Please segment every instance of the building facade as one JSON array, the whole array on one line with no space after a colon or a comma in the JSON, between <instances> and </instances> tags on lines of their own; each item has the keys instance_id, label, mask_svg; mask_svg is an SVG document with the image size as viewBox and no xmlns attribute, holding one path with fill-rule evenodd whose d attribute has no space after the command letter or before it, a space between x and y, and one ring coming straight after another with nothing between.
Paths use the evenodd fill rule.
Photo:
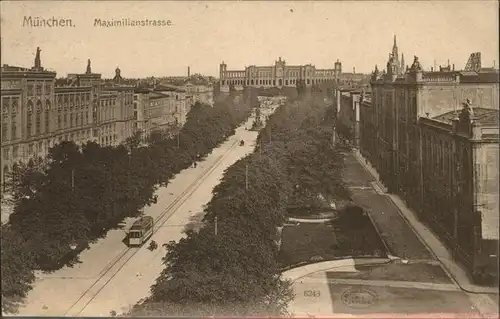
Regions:
<instances>
[{"instance_id":1,"label":"building facade","mask_svg":"<svg viewBox=\"0 0 500 319\"><path fill-rule=\"evenodd\" d=\"M104 145L117 145L132 135L133 126L133 87L104 87L100 74L92 73L89 59L86 72L81 74L71 74L65 79L56 79L56 72L42 67L40 54L41 50L37 49L33 68L26 68L4 65L1 69L1 84L2 134L1 149L2 157L1 174L2 192L5 187L5 183L17 162L25 162L36 156L45 157L51 147L62 141L73 141L78 144L94 141Z\"/></svg>"},{"instance_id":2,"label":"building facade","mask_svg":"<svg viewBox=\"0 0 500 319\"><path fill-rule=\"evenodd\" d=\"M492 194L498 195L498 188L492 186L492 178L496 178L491 167L498 164L498 104L499 70L457 71L449 65L438 70L424 71L416 56L412 65L403 72L399 61L394 58L396 43L387 65L387 70L380 73L376 66L371 79L371 99L361 99L359 109L360 129L359 138L360 151L374 166L390 192L400 195L413 210L452 248L457 258L473 273L479 274L488 270L491 275L493 267L497 273L496 253L490 248L498 245L498 227L493 231L488 229L492 220L497 220L493 225L498 226L498 200L494 204L491 199ZM459 120L459 113L472 108L477 113L489 115L481 119L472 117L472 121ZM469 130L465 129L464 123L469 123ZM457 120L449 119L451 113Z\"/></svg>"},{"instance_id":3,"label":"building facade","mask_svg":"<svg viewBox=\"0 0 500 319\"><path fill-rule=\"evenodd\" d=\"M360 109L362 103L370 100L370 89L360 88L355 89L349 88L348 89L342 88L334 88L334 106L336 109L336 129L339 134L347 132L351 146L357 149L359 148L361 126L363 123L361 120L361 113Z\"/></svg>"},{"instance_id":4,"label":"building facade","mask_svg":"<svg viewBox=\"0 0 500 319\"><path fill-rule=\"evenodd\" d=\"M194 102L190 98L186 91L178 88L166 86L157 86L153 89L136 89L134 96L134 111L135 125L136 129L142 132L141 136L144 142L151 133L158 132L169 134L178 130L185 124L187 117L189 111Z\"/></svg>"},{"instance_id":5,"label":"building facade","mask_svg":"<svg viewBox=\"0 0 500 319\"><path fill-rule=\"evenodd\" d=\"M421 139L421 173L422 186L419 194L422 205L420 217L434 228L444 242L450 247L457 258L469 269L478 275L486 274L495 275L498 271L498 253L499 191L498 176L499 156L499 111L479 107L473 108L466 102L458 115L454 110L432 118L421 118L419 122ZM405 184L402 179L402 189L410 189ZM405 193L406 199L411 194Z\"/></svg>"},{"instance_id":6,"label":"building facade","mask_svg":"<svg viewBox=\"0 0 500 319\"><path fill-rule=\"evenodd\" d=\"M186 94L192 97L192 101L189 104L201 103L213 106L214 102L213 93L214 89L213 85L203 84L191 83L193 82L189 81L182 87L186 92Z\"/></svg>"},{"instance_id":7,"label":"building facade","mask_svg":"<svg viewBox=\"0 0 500 319\"><path fill-rule=\"evenodd\" d=\"M280 87L294 87L301 81L308 87L318 84L343 80L341 61L337 60L334 64L334 69L318 69L313 65L309 64L305 65L287 65L285 60L280 57L273 66L249 66L242 70L228 70L225 63L220 64L220 72L219 74L221 91L228 91L232 87L238 90L248 86L261 88ZM366 76L362 74L351 73L346 76L353 80L365 78Z\"/></svg>"}]
</instances>

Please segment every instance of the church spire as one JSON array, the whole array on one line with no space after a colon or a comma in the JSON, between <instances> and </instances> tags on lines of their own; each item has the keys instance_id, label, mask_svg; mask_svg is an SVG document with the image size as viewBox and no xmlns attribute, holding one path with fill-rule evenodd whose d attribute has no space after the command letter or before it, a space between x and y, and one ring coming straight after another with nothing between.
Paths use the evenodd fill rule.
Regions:
<instances>
[{"instance_id":1,"label":"church spire","mask_svg":"<svg viewBox=\"0 0 500 319\"><path fill-rule=\"evenodd\" d=\"M401 67L400 69L402 74L406 73L405 72L405 66L404 53L402 53L401 58Z\"/></svg>"},{"instance_id":2,"label":"church spire","mask_svg":"<svg viewBox=\"0 0 500 319\"><path fill-rule=\"evenodd\" d=\"M395 34L394 37L394 41L392 50L392 54L396 60L399 57L398 50L396 36Z\"/></svg>"}]
</instances>

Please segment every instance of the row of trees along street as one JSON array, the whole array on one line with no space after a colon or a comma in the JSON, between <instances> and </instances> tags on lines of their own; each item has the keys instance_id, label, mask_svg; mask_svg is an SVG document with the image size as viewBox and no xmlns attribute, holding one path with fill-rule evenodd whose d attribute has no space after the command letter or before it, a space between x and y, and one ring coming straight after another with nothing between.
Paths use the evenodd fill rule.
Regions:
<instances>
[{"instance_id":1,"label":"row of trees along street","mask_svg":"<svg viewBox=\"0 0 500 319\"><path fill-rule=\"evenodd\" d=\"M246 316L277 316L286 314L287 305L294 298L290 283L282 280L279 262L279 229L287 219L287 206L296 204L313 205L318 193L328 198L346 199L350 196L349 191L343 184L341 176L343 157L332 145L333 125L333 108L327 107L320 93L307 96L303 92L298 99L278 108L259 133L256 151L228 168L220 184L214 188L212 200L205 207L204 226L197 231L187 230L186 237L177 242L166 243L167 252L163 260L165 267L151 289L151 296L137 304L129 315L137 316L172 315L203 316Z\"/></svg>"},{"instance_id":2,"label":"row of trees along street","mask_svg":"<svg viewBox=\"0 0 500 319\"><path fill-rule=\"evenodd\" d=\"M138 217L142 208L155 200L154 192L161 185L166 185L171 177L191 165L196 158L203 158L234 132L235 128L248 118L252 109L258 104L256 91L248 90L238 97L234 92L228 96L219 98L214 107L198 104L193 106L187 117L187 121L177 137L165 138L158 134L152 134L148 147L139 147L139 137L135 136L119 147L106 147L90 142L80 147L71 142L63 142L50 149L48 158L33 160L15 170L12 180L12 189L15 205L8 224L2 226L1 236L2 308L3 312L13 312L18 304L26 295L35 279L34 270L52 271L78 261L78 254L90 244L105 236L108 230L115 228L127 217Z\"/></svg>"}]
</instances>

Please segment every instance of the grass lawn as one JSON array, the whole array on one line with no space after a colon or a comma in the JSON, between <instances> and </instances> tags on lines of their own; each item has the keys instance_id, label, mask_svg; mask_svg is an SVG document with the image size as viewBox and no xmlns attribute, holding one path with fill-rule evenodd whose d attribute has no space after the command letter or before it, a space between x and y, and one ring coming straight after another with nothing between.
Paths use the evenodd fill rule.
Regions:
<instances>
[{"instance_id":1,"label":"grass lawn","mask_svg":"<svg viewBox=\"0 0 500 319\"><path fill-rule=\"evenodd\" d=\"M367 256L386 257L384 246L368 216L358 216L355 221L349 219L341 218L328 223L300 223L297 225L289 225L284 227L282 233L282 240L280 252L280 262L283 267L295 265L301 263L310 263L325 260L330 260L342 257L353 256Z\"/></svg>"},{"instance_id":2,"label":"grass lawn","mask_svg":"<svg viewBox=\"0 0 500 319\"><path fill-rule=\"evenodd\" d=\"M313 256L320 256L324 259L338 257L334 250L337 242L335 234L332 227L321 223L301 223L296 226L284 226L282 233L282 241L280 253L280 263L284 266L288 266L303 262L309 262Z\"/></svg>"}]
</instances>

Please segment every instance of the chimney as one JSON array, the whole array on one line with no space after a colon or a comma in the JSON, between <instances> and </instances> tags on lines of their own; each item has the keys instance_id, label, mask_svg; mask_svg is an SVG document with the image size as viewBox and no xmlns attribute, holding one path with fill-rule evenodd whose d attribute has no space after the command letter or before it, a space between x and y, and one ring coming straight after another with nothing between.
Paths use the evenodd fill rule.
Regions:
<instances>
[{"instance_id":1,"label":"chimney","mask_svg":"<svg viewBox=\"0 0 500 319\"><path fill-rule=\"evenodd\" d=\"M435 71L434 70L433 66L432 68L431 66L431 72Z\"/></svg>"},{"instance_id":2,"label":"chimney","mask_svg":"<svg viewBox=\"0 0 500 319\"><path fill-rule=\"evenodd\" d=\"M190 77L190 67L188 65L188 77Z\"/></svg>"},{"instance_id":3,"label":"chimney","mask_svg":"<svg viewBox=\"0 0 500 319\"><path fill-rule=\"evenodd\" d=\"M452 68L453 72L455 69L455 65L453 63Z\"/></svg>"},{"instance_id":4,"label":"chimney","mask_svg":"<svg viewBox=\"0 0 500 319\"><path fill-rule=\"evenodd\" d=\"M353 74L357 73L355 71L355 67L353 67Z\"/></svg>"}]
</instances>

